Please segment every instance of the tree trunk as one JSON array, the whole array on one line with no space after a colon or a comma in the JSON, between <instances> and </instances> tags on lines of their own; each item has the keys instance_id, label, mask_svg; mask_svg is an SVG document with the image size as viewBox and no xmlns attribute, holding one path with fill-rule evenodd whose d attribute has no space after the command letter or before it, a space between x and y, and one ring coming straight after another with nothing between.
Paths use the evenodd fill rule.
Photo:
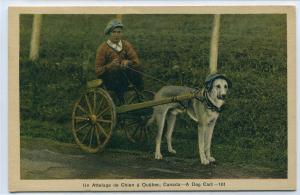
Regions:
<instances>
[{"instance_id":1,"label":"tree trunk","mask_svg":"<svg viewBox=\"0 0 300 195\"><path fill-rule=\"evenodd\" d=\"M39 55L40 36L41 24L42 19L42 15L38 14L35 14L33 19L32 32L31 39L30 50L30 54L29 59L34 61L34 60L38 59Z\"/></svg>"},{"instance_id":2,"label":"tree trunk","mask_svg":"<svg viewBox=\"0 0 300 195\"><path fill-rule=\"evenodd\" d=\"M215 14L214 17L214 19L212 33L211 41L210 52L210 73L215 73L217 72L218 54L219 35L220 25L220 14Z\"/></svg>"}]
</instances>

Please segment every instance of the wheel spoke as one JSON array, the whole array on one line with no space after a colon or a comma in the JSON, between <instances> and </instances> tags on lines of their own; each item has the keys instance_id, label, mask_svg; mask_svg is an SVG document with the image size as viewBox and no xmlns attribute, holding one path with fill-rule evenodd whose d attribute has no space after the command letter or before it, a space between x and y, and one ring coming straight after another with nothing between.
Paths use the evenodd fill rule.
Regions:
<instances>
[{"instance_id":1,"label":"wheel spoke","mask_svg":"<svg viewBox=\"0 0 300 195\"><path fill-rule=\"evenodd\" d=\"M108 108L105 108L102 112L97 115L97 118L106 112L110 109L110 107L106 107Z\"/></svg>"},{"instance_id":2,"label":"wheel spoke","mask_svg":"<svg viewBox=\"0 0 300 195\"><path fill-rule=\"evenodd\" d=\"M92 126L87 132L83 138L81 142L83 144L86 138L91 130Z\"/></svg>"},{"instance_id":3,"label":"wheel spoke","mask_svg":"<svg viewBox=\"0 0 300 195\"><path fill-rule=\"evenodd\" d=\"M98 118L97 122L109 123L113 123L112 122L111 120L99 119Z\"/></svg>"},{"instance_id":4,"label":"wheel spoke","mask_svg":"<svg viewBox=\"0 0 300 195\"><path fill-rule=\"evenodd\" d=\"M76 106L83 112L87 114L89 113L79 104Z\"/></svg>"},{"instance_id":5,"label":"wheel spoke","mask_svg":"<svg viewBox=\"0 0 300 195\"><path fill-rule=\"evenodd\" d=\"M135 121L133 122L132 122L126 125L128 127L133 125L139 122L140 121Z\"/></svg>"},{"instance_id":6,"label":"wheel spoke","mask_svg":"<svg viewBox=\"0 0 300 195\"><path fill-rule=\"evenodd\" d=\"M99 110L101 110L102 105L104 101L103 102L104 98L102 97L99 104Z\"/></svg>"},{"instance_id":7,"label":"wheel spoke","mask_svg":"<svg viewBox=\"0 0 300 195\"><path fill-rule=\"evenodd\" d=\"M93 112L94 114L96 111L96 93L95 90L93 94L94 94L93 98L94 96L93 101L94 99Z\"/></svg>"},{"instance_id":8,"label":"wheel spoke","mask_svg":"<svg viewBox=\"0 0 300 195\"><path fill-rule=\"evenodd\" d=\"M100 142L99 133L98 126L95 125L95 132L97 140L97 142L100 146Z\"/></svg>"},{"instance_id":9,"label":"wheel spoke","mask_svg":"<svg viewBox=\"0 0 300 195\"><path fill-rule=\"evenodd\" d=\"M93 137L94 131L94 127L92 127L91 132L89 144L89 147L91 147Z\"/></svg>"},{"instance_id":10,"label":"wheel spoke","mask_svg":"<svg viewBox=\"0 0 300 195\"><path fill-rule=\"evenodd\" d=\"M135 136L139 130L139 127L137 127L132 135L132 137L136 137Z\"/></svg>"},{"instance_id":11,"label":"wheel spoke","mask_svg":"<svg viewBox=\"0 0 300 195\"><path fill-rule=\"evenodd\" d=\"M85 95L85 99L88 106L88 107L90 114L93 114L91 106L87 95Z\"/></svg>"},{"instance_id":12,"label":"wheel spoke","mask_svg":"<svg viewBox=\"0 0 300 195\"><path fill-rule=\"evenodd\" d=\"M90 119L88 117L82 116L75 116L74 118L77 120L88 121Z\"/></svg>"},{"instance_id":13,"label":"wheel spoke","mask_svg":"<svg viewBox=\"0 0 300 195\"><path fill-rule=\"evenodd\" d=\"M145 140L148 140L149 138L148 132L148 128L144 127L146 128L143 128L144 133L145 137Z\"/></svg>"},{"instance_id":14,"label":"wheel spoke","mask_svg":"<svg viewBox=\"0 0 300 195\"><path fill-rule=\"evenodd\" d=\"M145 139L145 131L143 127L141 127L140 131L141 131L140 135L140 139L143 140Z\"/></svg>"},{"instance_id":15,"label":"wheel spoke","mask_svg":"<svg viewBox=\"0 0 300 195\"><path fill-rule=\"evenodd\" d=\"M77 129L76 128L76 132L78 132L89 125L89 123L86 123L86 124Z\"/></svg>"},{"instance_id":16,"label":"wheel spoke","mask_svg":"<svg viewBox=\"0 0 300 195\"><path fill-rule=\"evenodd\" d=\"M135 99L134 95L132 96L131 96L129 100L128 99L127 104L133 103L134 97Z\"/></svg>"},{"instance_id":17,"label":"wheel spoke","mask_svg":"<svg viewBox=\"0 0 300 195\"><path fill-rule=\"evenodd\" d=\"M108 137L108 135L105 131L103 127L98 123L95 124L100 128L98 129L102 131L101 132L106 136L104 137Z\"/></svg>"}]
</instances>

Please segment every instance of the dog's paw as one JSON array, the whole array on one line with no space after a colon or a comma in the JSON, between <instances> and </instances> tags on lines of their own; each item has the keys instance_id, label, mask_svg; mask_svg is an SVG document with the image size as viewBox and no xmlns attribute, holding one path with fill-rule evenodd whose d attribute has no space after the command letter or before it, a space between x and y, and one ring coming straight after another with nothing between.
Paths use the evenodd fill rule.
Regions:
<instances>
[{"instance_id":1,"label":"dog's paw","mask_svg":"<svg viewBox=\"0 0 300 195\"><path fill-rule=\"evenodd\" d=\"M214 157L208 157L208 161L211 162L215 162L216 161Z\"/></svg>"},{"instance_id":2,"label":"dog's paw","mask_svg":"<svg viewBox=\"0 0 300 195\"><path fill-rule=\"evenodd\" d=\"M171 152L169 153L176 154L176 151L173 149L167 151Z\"/></svg>"},{"instance_id":3,"label":"dog's paw","mask_svg":"<svg viewBox=\"0 0 300 195\"><path fill-rule=\"evenodd\" d=\"M201 164L206 165L210 164L209 163L209 160L205 159L201 159Z\"/></svg>"},{"instance_id":4,"label":"dog's paw","mask_svg":"<svg viewBox=\"0 0 300 195\"><path fill-rule=\"evenodd\" d=\"M155 153L155 158L156 160L160 160L164 157L159 153Z\"/></svg>"}]
</instances>

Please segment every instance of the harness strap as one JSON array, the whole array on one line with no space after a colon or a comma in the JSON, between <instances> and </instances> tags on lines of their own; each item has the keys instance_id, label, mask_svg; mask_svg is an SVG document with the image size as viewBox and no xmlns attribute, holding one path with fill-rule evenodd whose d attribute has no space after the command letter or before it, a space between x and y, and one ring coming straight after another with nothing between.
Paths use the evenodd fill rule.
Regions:
<instances>
[{"instance_id":1,"label":"harness strap","mask_svg":"<svg viewBox=\"0 0 300 195\"><path fill-rule=\"evenodd\" d=\"M223 109L221 108L223 107L219 108L212 103L209 99L207 95L208 92L206 91L208 90L204 90L203 94L200 95L202 96L196 95L199 93L195 93L195 97L194 98L199 101L203 103L204 103L204 104L206 108L212 110L212 111L220 113Z\"/></svg>"},{"instance_id":2,"label":"harness strap","mask_svg":"<svg viewBox=\"0 0 300 195\"><path fill-rule=\"evenodd\" d=\"M205 101L207 108L213 111L215 111L219 113L222 111L222 110L223 109L219 108L212 103L207 96L207 92L205 92Z\"/></svg>"},{"instance_id":3,"label":"harness strap","mask_svg":"<svg viewBox=\"0 0 300 195\"><path fill-rule=\"evenodd\" d=\"M178 101L179 105L180 104L186 111L188 106L187 105L183 105L185 104L181 101Z\"/></svg>"}]
</instances>

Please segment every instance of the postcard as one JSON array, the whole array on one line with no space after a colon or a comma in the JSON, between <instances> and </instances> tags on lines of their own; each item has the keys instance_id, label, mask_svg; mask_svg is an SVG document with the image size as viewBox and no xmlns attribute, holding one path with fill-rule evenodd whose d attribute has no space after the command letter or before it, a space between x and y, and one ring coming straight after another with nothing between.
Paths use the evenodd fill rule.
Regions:
<instances>
[{"instance_id":1,"label":"postcard","mask_svg":"<svg viewBox=\"0 0 300 195\"><path fill-rule=\"evenodd\" d=\"M9 7L9 188L10 192L31 191L229 191L242 190L296 190L296 75L295 6L253 6L129 7Z\"/></svg>"}]
</instances>

